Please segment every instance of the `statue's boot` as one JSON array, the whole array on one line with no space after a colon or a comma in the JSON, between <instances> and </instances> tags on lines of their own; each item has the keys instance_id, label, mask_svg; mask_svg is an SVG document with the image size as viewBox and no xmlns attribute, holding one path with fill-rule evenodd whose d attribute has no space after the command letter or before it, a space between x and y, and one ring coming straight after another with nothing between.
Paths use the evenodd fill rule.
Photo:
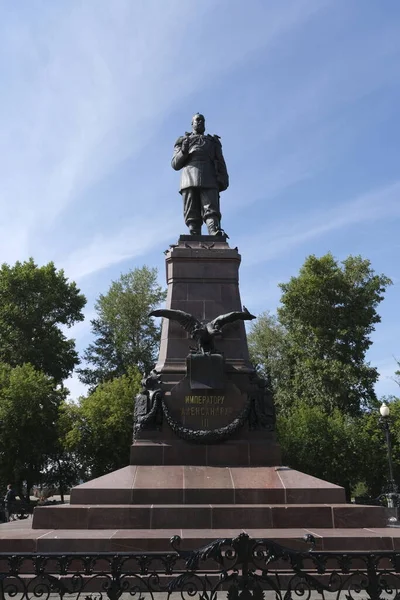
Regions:
<instances>
[{"instance_id":1,"label":"statue's boot","mask_svg":"<svg viewBox=\"0 0 400 600\"><path fill-rule=\"evenodd\" d=\"M228 235L221 228L219 219L215 217L211 217L206 219L206 223L208 230L209 235L222 236Z\"/></svg>"},{"instance_id":2,"label":"statue's boot","mask_svg":"<svg viewBox=\"0 0 400 600\"><path fill-rule=\"evenodd\" d=\"M200 223L196 221L192 220L194 221L190 221L187 224L189 228L189 231L191 235L196 235L200 236L201 234L201 221Z\"/></svg>"},{"instance_id":3,"label":"statue's boot","mask_svg":"<svg viewBox=\"0 0 400 600\"><path fill-rule=\"evenodd\" d=\"M195 235L200 236L201 234L201 229L199 228L190 228L189 230L191 235Z\"/></svg>"}]
</instances>

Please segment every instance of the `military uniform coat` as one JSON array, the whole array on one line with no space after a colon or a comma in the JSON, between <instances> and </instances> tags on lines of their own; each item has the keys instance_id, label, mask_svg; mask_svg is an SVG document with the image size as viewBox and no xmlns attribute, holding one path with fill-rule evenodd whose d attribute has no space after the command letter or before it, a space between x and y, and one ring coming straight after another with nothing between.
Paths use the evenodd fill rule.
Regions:
<instances>
[{"instance_id":1,"label":"military uniform coat","mask_svg":"<svg viewBox=\"0 0 400 600\"><path fill-rule=\"evenodd\" d=\"M183 154L181 148L185 136L179 137L174 146L174 154L171 162L172 166L175 170L182 170L180 184L180 191L184 190L191 187L212 188L222 191L228 187L229 181L226 165L222 152L222 147L218 136L190 133L185 134L189 139L189 150L188 154Z\"/></svg>"}]
</instances>

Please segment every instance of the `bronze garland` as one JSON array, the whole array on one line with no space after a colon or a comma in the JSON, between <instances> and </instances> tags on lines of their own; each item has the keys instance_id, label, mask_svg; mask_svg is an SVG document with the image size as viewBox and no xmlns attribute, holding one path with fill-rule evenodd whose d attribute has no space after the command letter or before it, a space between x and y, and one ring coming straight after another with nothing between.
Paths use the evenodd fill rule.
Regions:
<instances>
[{"instance_id":1,"label":"bronze garland","mask_svg":"<svg viewBox=\"0 0 400 600\"><path fill-rule=\"evenodd\" d=\"M231 423L226 426L215 429L207 430L194 430L176 422L169 411L164 398L162 398L162 405L164 415L168 424L177 436L186 441L203 444L211 444L220 443L231 437L244 426L248 418L251 405L251 398L248 398L244 408L237 418L234 419Z\"/></svg>"}]
</instances>

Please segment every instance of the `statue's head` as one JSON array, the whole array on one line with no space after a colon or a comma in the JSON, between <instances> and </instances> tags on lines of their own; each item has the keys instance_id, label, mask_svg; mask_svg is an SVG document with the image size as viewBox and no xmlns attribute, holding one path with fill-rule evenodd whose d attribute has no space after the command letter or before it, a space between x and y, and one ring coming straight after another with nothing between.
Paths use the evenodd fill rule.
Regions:
<instances>
[{"instance_id":1,"label":"statue's head","mask_svg":"<svg viewBox=\"0 0 400 600\"><path fill-rule=\"evenodd\" d=\"M199 134L203 134L205 130L205 118L202 114L198 113L197 113L193 116L192 121L192 131L195 133Z\"/></svg>"}]
</instances>

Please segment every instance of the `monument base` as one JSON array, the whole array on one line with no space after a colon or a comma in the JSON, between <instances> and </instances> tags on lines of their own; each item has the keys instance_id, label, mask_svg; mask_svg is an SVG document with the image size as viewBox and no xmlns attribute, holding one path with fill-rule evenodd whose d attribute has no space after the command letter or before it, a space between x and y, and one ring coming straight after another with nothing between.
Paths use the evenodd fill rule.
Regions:
<instances>
[{"instance_id":1,"label":"monument base","mask_svg":"<svg viewBox=\"0 0 400 600\"><path fill-rule=\"evenodd\" d=\"M346 504L343 488L285 467L219 467L172 465L168 466L130 466L124 468L73 488L70 505L39 507L35 509L31 528L28 521L8 523L0 526L0 552L103 552L169 551L171 536L180 535L182 549L196 549L217 538L234 537L243 531L256 538L268 538L290 548L305 550L304 536L310 534L315 537L317 550L397 550L400 546L400 529L386 527L387 510L382 507Z\"/></svg>"},{"instance_id":2,"label":"monument base","mask_svg":"<svg viewBox=\"0 0 400 600\"><path fill-rule=\"evenodd\" d=\"M155 371L146 378L143 391L136 399L135 440L131 449L131 465L73 488L70 505L39 507L35 508L31 529L24 523L0 526L0 552L101 552L170 551L170 537L180 535L182 549L196 549L218 538L233 538L244 530L254 538L267 538L292 548L305 549L304 536L311 534L315 537L317 550L394 550L400 543L400 529L386 529L388 513L384 507L347 505L343 488L282 466L279 446L276 440L274 403L267 383L259 379L249 359L244 320L224 324L223 337L217 337L210 353L203 352L201 347L193 350L189 333L171 318L163 321L159 359ZM240 256L236 248L230 249L224 237L181 236L177 245L171 246L166 255L168 289L167 309L185 311L203 325L229 312L243 312L238 283Z\"/></svg>"}]
</instances>

